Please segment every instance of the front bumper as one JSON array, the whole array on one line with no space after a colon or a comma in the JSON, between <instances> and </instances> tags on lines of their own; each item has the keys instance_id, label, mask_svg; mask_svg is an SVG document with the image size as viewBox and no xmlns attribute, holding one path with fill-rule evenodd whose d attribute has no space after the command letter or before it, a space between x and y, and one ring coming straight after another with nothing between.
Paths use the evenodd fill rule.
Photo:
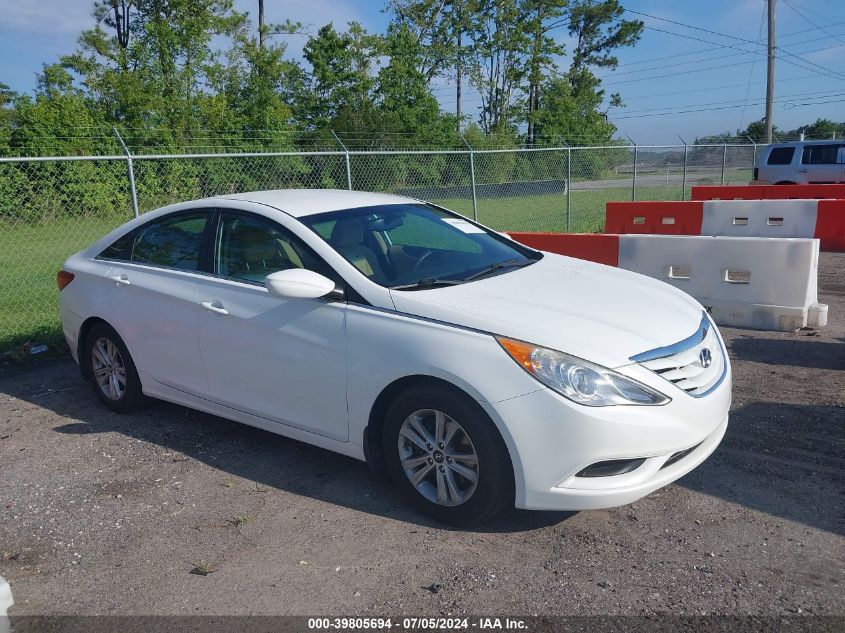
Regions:
<instances>
[{"instance_id":1,"label":"front bumper","mask_svg":"<svg viewBox=\"0 0 845 633\"><path fill-rule=\"evenodd\" d=\"M726 431L731 400L731 377L729 366L723 381L704 397L693 397L641 367L631 366L625 373L670 395L673 401L663 406L617 406L592 408L575 404L548 389L484 406L505 433L515 472L516 506L520 508L550 510L584 510L612 507L630 503L679 478L703 462L717 447ZM576 474L598 461L646 458L638 468L623 474L600 477L583 477ZM669 461L681 451L689 451L675 461Z\"/></svg>"}]
</instances>

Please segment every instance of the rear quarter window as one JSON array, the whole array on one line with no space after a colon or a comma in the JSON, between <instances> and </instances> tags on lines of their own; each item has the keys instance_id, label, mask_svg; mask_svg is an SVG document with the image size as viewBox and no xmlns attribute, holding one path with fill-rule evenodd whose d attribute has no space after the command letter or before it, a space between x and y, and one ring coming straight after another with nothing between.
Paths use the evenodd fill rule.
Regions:
<instances>
[{"instance_id":1,"label":"rear quarter window","mask_svg":"<svg viewBox=\"0 0 845 633\"><path fill-rule=\"evenodd\" d=\"M795 147L776 147L771 149L767 161L767 165L790 165L793 159L795 151Z\"/></svg>"},{"instance_id":2,"label":"rear quarter window","mask_svg":"<svg viewBox=\"0 0 845 633\"><path fill-rule=\"evenodd\" d=\"M828 145L819 145L809 146L804 149L802 160L802 164L837 164L839 151L841 145L833 144Z\"/></svg>"},{"instance_id":3,"label":"rear quarter window","mask_svg":"<svg viewBox=\"0 0 845 633\"><path fill-rule=\"evenodd\" d=\"M189 270L198 270L199 259L203 235L209 214L201 212L167 216L136 228L111 244L99 254L101 258Z\"/></svg>"}]
</instances>

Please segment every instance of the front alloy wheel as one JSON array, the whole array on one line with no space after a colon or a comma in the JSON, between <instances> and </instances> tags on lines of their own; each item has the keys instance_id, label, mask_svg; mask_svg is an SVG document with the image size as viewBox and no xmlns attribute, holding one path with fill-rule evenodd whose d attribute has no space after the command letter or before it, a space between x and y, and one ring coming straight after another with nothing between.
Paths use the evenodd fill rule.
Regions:
<instances>
[{"instance_id":1,"label":"front alloy wheel","mask_svg":"<svg viewBox=\"0 0 845 633\"><path fill-rule=\"evenodd\" d=\"M387 410L382 431L383 454L392 479L403 496L420 511L444 523L460 526L467 526L487 521L514 501L513 469L506 446L496 426L478 402L456 388L433 382L412 387L398 395Z\"/></svg>"},{"instance_id":2,"label":"front alloy wheel","mask_svg":"<svg viewBox=\"0 0 845 633\"><path fill-rule=\"evenodd\" d=\"M402 467L410 482L422 496L434 503L444 506L457 506L467 501L475 491L479 476L479 460L471 440L461 425L447 414L439 410L426 409L413 412L405 420L399 432L398 447Z\"/></svg>"}]
</instances>

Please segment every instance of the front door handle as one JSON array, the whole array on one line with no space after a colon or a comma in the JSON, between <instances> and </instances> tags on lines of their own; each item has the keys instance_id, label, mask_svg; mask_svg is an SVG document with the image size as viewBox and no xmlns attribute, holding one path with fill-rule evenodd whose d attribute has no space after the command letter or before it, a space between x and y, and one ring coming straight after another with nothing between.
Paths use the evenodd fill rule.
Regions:
<instances>
[{"instance_id":1,"label":"front door handle","mask_svg":"<svg viewBox=\"0 0 845 633\"><path fill-rule=\"evenodd\" d=\"M126 274L122 274L115 276L113 276L110 278L118 284L125 285L131 285L131 282Z\"/></svg>"},{"instance_id":2,"label":"front door handle","mask_svg":"<svg viewBox=\"0 0 845 633\"><path fill-rule=\"evenodd\" d=\"M228 315L228 312L219 300L215 300L211 301L205 301L201 302L201 306L206 309L219 314L224 315Z\"/></svg>"}]
</instances>

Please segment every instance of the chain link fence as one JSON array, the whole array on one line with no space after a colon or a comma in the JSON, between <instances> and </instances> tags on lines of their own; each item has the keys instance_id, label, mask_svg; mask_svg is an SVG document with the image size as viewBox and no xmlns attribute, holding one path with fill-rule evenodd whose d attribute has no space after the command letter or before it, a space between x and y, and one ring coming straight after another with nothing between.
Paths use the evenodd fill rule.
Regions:
<instances>
[{"instance_id":1,"label":"chain link fence","mask_svg":"<svg viewBox=\"0 0 845 633\"><path fill-rule=\"evenodd\" d=\"M718 145L662 146L549 147L525 149L475 149L376 151L352 150L219 154L117 154L106 156L24 157L0 158L0 353L27 354L30 345L44 342L59 347L63 344L57 317L55 275L66 257L88 245L134 216L174 202L244 191L281 188L335 188L396 193L435 202L498 230L595 232L603 229L605 202L612 200L689 200L689 188L696 184L736 184L751 181L756 145Z\"/></svg>"}]
</instances>

